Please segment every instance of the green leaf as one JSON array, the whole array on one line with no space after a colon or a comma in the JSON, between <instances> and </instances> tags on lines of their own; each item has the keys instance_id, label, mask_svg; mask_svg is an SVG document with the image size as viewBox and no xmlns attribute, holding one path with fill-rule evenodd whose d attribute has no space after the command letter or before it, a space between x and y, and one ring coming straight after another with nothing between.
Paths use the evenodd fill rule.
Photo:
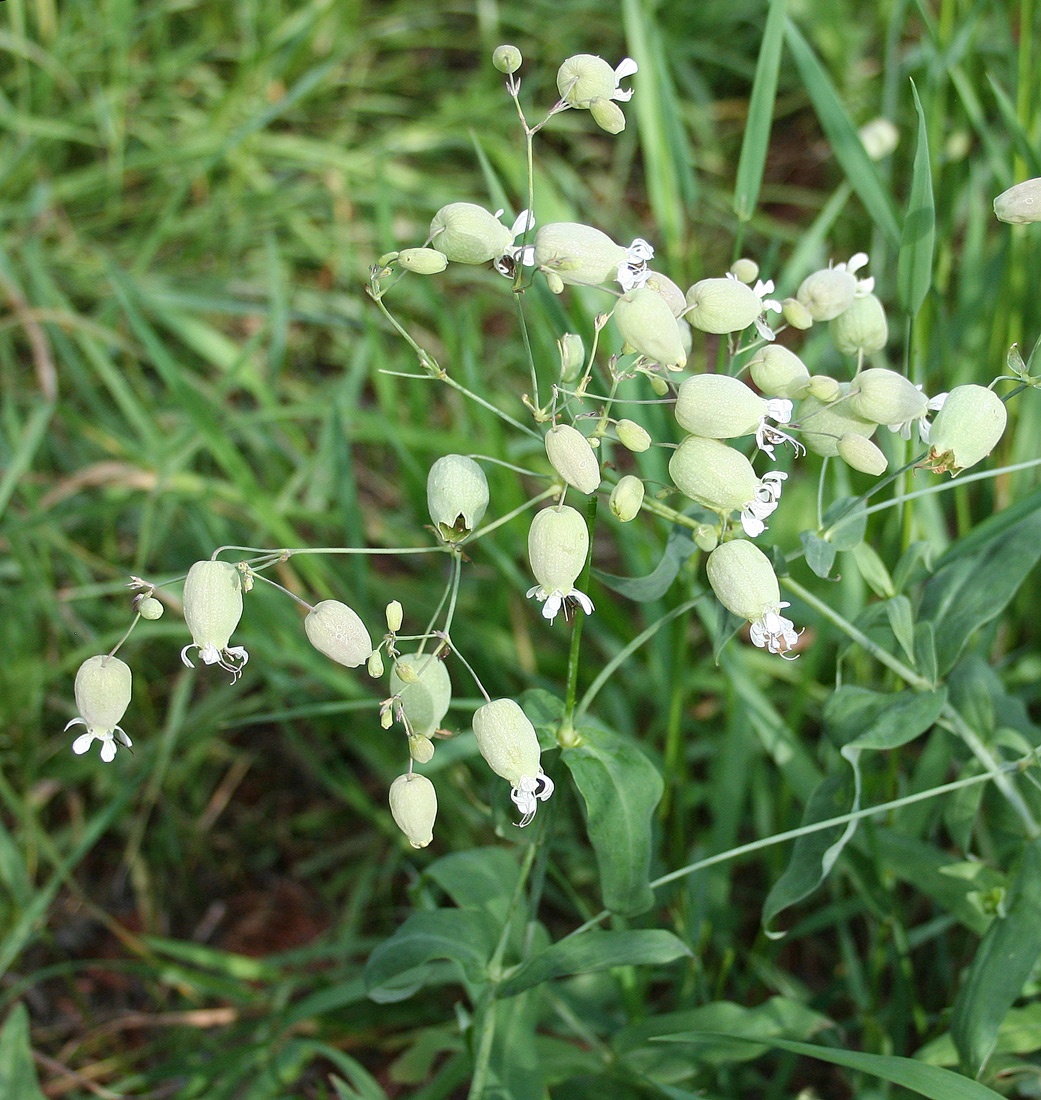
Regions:
<instances>
[{"instance_id":1,"label":"green leaf","mask_svg":"<svg viewBox=\"0 0 1041 1100\"><path fill-rule=\"evenodd\" d=\"M952 1009L951 1033L967 1073L979 1076L994 1048L1002 1022L1015 1000L1019 997L1041 951L1041 839L1033 839L1024 849L1018 872L1009 892L1006 915L995 919L982 940L967 974L963 977Z\"/></svg>"},{"instance_id":2,"label":"green leaf","mask_svg":"<svg viewBox=\"0 0 1041 1100\"><path fill-rule=\"evenodd\" d=\"M914 624L912 607L909 599L902 595L896 595L889 599L885 605L888 621L895 637L908 658L913 664L915 660L914 643Z\"/></svg>"},{"instance_id":3,"label":"green leaf","mask_svg":"<svg viewBox=\"0 0 1041 1100\"><path fill-rule=\"evenodd\" d=\"M458 907L486 910L502 923L507 919L509 906L519 875L519 869L513 849L485 847L452 853L439 859L424 870L423 875L437 883Z\"/></svg>"},{"instance_id":4,"label":"green leaf","mask_svg":"<svg viewBox=\"0 0 1041 1100\"><path fill-rule=\"evenodd\" d=\"M795 1041L773 1038L768 1041L768 1045L858 1071L911 1090L930 1100L1001 1100L1001 1095L975 1081L940 1067L924 1064L912 1059L897 1056L873 1054L829 1048ZM741 1037L707 1033L690 1034L661 1037L664 1042L687 1042Z\"/></svg>"},{"instance_id":5,"label":"green leaf","mask_svg":"<svg viewBox=\"0 0 1041 1100\"><path fill-rule=\"evenodd\" d=\"M992 540L974 554L956 557L941 568L925 585L919 618L933 622L936 633L936 646L939 671L944 674L953 666L970 636L980 627L989 622L1003 611L1027 575L1041 557L1041 511L1036 511L1008 529L997 532Z\"/></svg>"},{"instance_id":6,"label":"green leaf","mask_svg":"<svg viewBox=\"0 0 1041 1100\"><path fill-rule=\"evenodd\" d=\"M929 692L904 691L885 693L846 684L834 692L824 707L824 723L831 737L842 749L844 756L849 749L867 749L882 750L894 748L913 740L932 726L946 703L947 694L945 689Z\"/></svg>"},{"instance_id":7,"label":"green leaf","mask_svg":"<svg viewBox=\"0 0 1041 1100\"><path fill-rule=\"evenodd\" d=\"M898 301L911 318L916 316L932 284L935 238L935 210L928 139L924 112L913 80L911 87L918 119L917 147L913 163L910 193L904 219L898 259L897 281Z\"/></svg>"},{"instance_id":8,"label":"green leaf","mask_svg":"<svg viewBox=\"0 0 1041 1100\"><path fill-rule=\"evenodd\" d=\"M895 595L895 588L891 577L879 554L867 542L862 542L851 550L856 566L862 577L876 595L883 599L887 599Z\"/></svg>"},{"instance_id":9,"label":"green leaf","mask_svg":"<svg viewBox=\"0 0 1041 1100\"><path fill-rule=\"evenodd\" d=\"M28 1013L23 1004L17 1003L10 1011L0 1033L0 1097L22 1100L46 1100L39 1086L31 1050Z\"/></svg>"},{"instance_id":10,"label":"green leaf","mask_svg":"<svg viewBox=\"0 0 1041 1100\"><path fill-rule=\"evenodd\" d=\"M653 815L663 791L663 780L657 769L634 743L606 730L584 727L579 731L583 739L581 744L562 753L563 760L570 772L584 804L588 834L596 854L604 907L626 915L641 912L653 905L654 895L649 885Z\"/></svg>"},{"instance_id":11,"label":"green leaf","mask_svg":"<svg viewBox=\"0 0 1041 1100\"><path fill-rule=\"evenodd\" d=\"M786 37L788 46L821 125L850 185L858 195L875 223L894 247L900 238L898 222L893 203L874 164L869 157L833 83L814 53L794 23L789 19L786 24Z\"/></svg>"},{"instance_id":12,"label":"green leaf","mask_svg":"<svg viewBox=\"0 0 1041 1100\"><path fill-rule=\"evenodd\" d=\"M760 192L772 126L784 32L787 0L770 0L763 37L759 52L735 183L734 210L739 220L748 221L754 213Z\"/></svg>"},{"instance_id":13,"label":"green leaf","mask_svg":"<svg viewBox=\"0 0 1041 1100\"><path fill-rule=\"evenodd\" d=\"M802 543L806 562L810 569L819 577L824 579L828 578L838 552L837 548L831 543L820 537L813 531L807 530L800 533L800 539Z\"/></svg>"},{"instance_id":14,"label":"green leaf","mask_svg":"<svg viewBox=\"0 0 1041 1100\"><path fill-rule=\"evenodd\" d=\"M607 587L636 602L650 602L661 598L672 584L680 569L697 549L686 530L672 528L659 563L651 573L642 577L630 578L614 575L595 568L591 570L592 574Z\"/></svg>"},{"instance_id":15,"label":"green leaf","mask_svg":"<svg viewBox=\"0 0 1041 1100\"><path fill-rule=\"evenodd\" d=\"M555 978L631 965L661 965L691 954L689 948L671 932L658 929L624 931L607 931L591 930L558 942L528 960L499 987L501 996L508 997Z\"/></svg>"},{"instance_id":16,"label":"green leaf","mask_svg":"<svg viewBox=\"0 0 1041 1100\"><path fill-rule=\"evenodd\" d=\"M425 984L429 973L425 964L435 959L447 959L458 964L470 982L479 982L487 978L486 968L501 926L485 911L474 909L441 909L412 913L402 926L388 939L375 948L365 966L364 979L370 998L381 1004L406 999Z\"/></svg>"},{"instance_id":17,"label":"green leaf","mask_svg":"<svg viewBox=\"0 0 1041 1100\"><path fill-rule=\"evenodd\" d=\"M867 525L866 506L862 498L842 497L833 502L825 512L822 518L823 538L838 550L847 551L853 549L863 541Z\"/></svg>"}]
</instances>

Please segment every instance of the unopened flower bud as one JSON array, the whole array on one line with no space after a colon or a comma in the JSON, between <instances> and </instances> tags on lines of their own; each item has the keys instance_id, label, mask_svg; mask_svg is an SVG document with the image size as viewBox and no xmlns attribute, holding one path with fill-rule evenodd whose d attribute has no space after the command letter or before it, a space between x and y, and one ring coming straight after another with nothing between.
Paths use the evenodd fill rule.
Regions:
<instances>
[{"instance_id":1,"label":"unopened flower bud","mask_svg":"<svg viewBox=\"0 0 1041 1100\"><path fill-rule=\"evenodd\" d=\"M503 255L512 240L511 231L491 213L478 205L464 202L455 202L442 207L431 221L429 243L437 250L444 254L449 261L467 264L482 264Z\"/></svg>"},{"instance_id":2,"label":"unopened flower bud","mask_svg":"<svg viewBox=\"0 0 1041 1100\"><path fill-rule=\"evenodd\" d=\"M499 46L493 51L492 60L494 67L503 74L509 75L518 71L522 64L523 58L520 50L513 45L505 44Z\"/></svg>"},{"instance_id":3,"label":"unopened flower bud","mask_svg":"<svg viewBox=\"0 0 1041 1100\"><path fill-rule=\"evenodd\" d=\"M689 377L680 385L674 411L677 422L687 431L695 435L715 439L729 439L754 433L767 410L767 402L737 377L715 374L703 374Z\"/></svg>"},{"instance_id":4,"label":"unopened flower bud","mask_svg":"<svg viewBox=\"0 0 1041 1100\"><path fill-rule=\"evenodd\" d=\"M735 278L706 278L692 285L686 292L687 309L683 317L698 330L714 334L726 334L742 331L754 322L763 309L762 300L751 288Z\"/></svg>"},{"instance_id":5,"label":"unopened flower bud","mask_svg":"<svg viewBox=\"0 0 1041 1100\"><path fill-rule=\"evenodd\" d=\"M731 265L730 272L742 283L748 285L753 284L758 277L760 268L757 263L749 258L740 258Z\"/></svg>"},{"instance_id":6,"label":"unopened flower bud","mask_svg":"<svg viewBox=\"0 0 1041 1100\"><path fill-rule=\"evenodd\" d=\"M651 388L658 397L663 397L669 393L669 386L667 380L656 374L651 374L649 377Z\"/></svg>"},{"instance_id":7,"label":"unopened flower bud","mask_svg":"<svg viewBox=\"0 0 1041 1100\"><path fill-rule=\"evenodd\" d=\"M686 361L687 355L682 343L677 322L665 300L654 290L644 287L632 291L622 297L615 306L614 319L625 342L641 354L666 367L681 368Z\"/></svg>"},{"instance_id":8,"label":"unopened flower bud","mask_svg":"<svg viewBox=\"0 0 1041 1100\"><path fill-rule=\"evenodd\" d=\"M440 726L451 702L451 681L445 663L430 654L411 653L400 656L392 667L389 678L391 692L398 697L410 733L429 736Z\"/></svg>"},{"instance_id":9,"label":"unopened flower bud","mask_svg":"<svg viewBox=\"0 0 1041 1100\"><path fill-rule=\"evenodd\" d=\"M182 661L189 667L194 667L186 656L190 649L197 648L204 664L216 664L233 673L233 679L237 678L249 657L244 647L229 646L231 636L242 614L242 575L235 565L223 561L207 560L194 563L188 572L183 591L183 611L193 642L182 650Z\"/></svg>"},{"instance_id":10,"label":"unopened flower bud","mask_svg":"<svg viewBox=\"0 0 1041 1100\"><path fill-rule=\"evenodd\" d=\"M431 275L439 273L445 270L448 264L448 260L445 254L438 249L423 247L405 249L398 253L397 262L403 269L422 275Z\"/></svg>"},{"instance_id":11,"label":"unopened flower bud","mask_svg":"<svg viewBox=\"0 0 1041 1100\"><path fill-rule=\"evenodd\" d=\"M77 672L74 685L74 694L78 716L66 724L65 731L75 725L85 725L86 731L74 740L72 748L77 755L83 755L95 740L101 741L101 758L108 763L116 756L117 740L129 748L133 742L118 725L130 703L132 688L132 676L130 668L119 658L107 655L96 655L83 662Z\"/></svg>"},{"instance_id":12,"label":"unopened flower bud","mask_svg":"<svg viewBox=\"0 0 1041 1100\"><path fill-rule=\"evenodd\" d=\"M956 387L947 395L945 402L932 423L929 437L930 449L928 464L935 472L950 472L953 478L962 470L974 465L990 454L1000 439L1006 427L1007 415L1005 405L994 391L978 385L970 384Z\"/></svg>"},{"instance_id":13,"label":"unopened flower bud","mask_svg":"<svg viewBox=\"0 0 1041 1100\"><path fill-rule=\"evenodd\" d=\"M153 597L149 596L141 599L136 603L136 611L144 619L152 621L158 620L164 614L164 606L160 601Z\"/></svg>"},{"instance_id":14,"label":"unopened flower bud","mask_svg":"<svg viewBox=\"0 0 1041 1100\"><path fill-rule=\"evenodd\" d=\"M854 299L853 303L829 324L829 333L836 348L844 355L869 354L882 350L888 339L888 327L884 309L878 298L872 294Z\"/></svg>"},{"instance_id":15,"label":"unopened flower bud","mask_svg":"<svg viewBox=\"0 0 1041 1100\"><path fill-rule=\"evenodd\" d=\"M384 663L379 649L372 651L367 660L366 666L368 675L373 678L378 678L382 676L384 671Z\"/></svg>"},{"instance_id":16,"label":"unopened flower bud","mask_svg":"<svg viewBox=\"0 0 1041 1100\"><path fill-rule=\"evenodd\" d=\"M809 450L824 457L834 457L838 455L838 442L846 434L857 434L869 439L877 429L877 423L858 417L849 406L849 402L841 400L834 404L827 404L810 395L798 407L796 420L800 431L800 439ZM839 383L839 397L849 394L850 383Z\"/></svg>"},{"instance_id":17,"label":"unopened flower bud","mask_svg":"<svg viewBox=\"0 0 1041 1100\"><path fill-rule=\"evenodd\" d=\"M804 304L795 298L787 298L782 301L782 315L787 323L792 327L799 330L806 330L812 327L813 316Z\"/></svg>"},{"instance_id":18,"label":"unopened flower bud","mask_svg":"<svg viewBox=\"0 0 1041 1100\"><path fill-rule=\"evenodd\" d=\"M601 480L599 463L586 437L574 427L564 424L553 426L546 434L545 445L547 455L552 466L568 485L585 494L591 494L599 487Z\"/></svg>"},{"instance_id":19,"label":"unopened flower bud","mask_svg":"<svg viewBox=\"0 0 1041 1100\"><path fill-rule=\"evenodd\" d=\"M885 368L871 368L858 374L851 384L850 395L848 403L851 411L857 416L878 424L899 425L925 416L928 409L928 401L922 391L901 374Z\"/></svg>"},{"instance_id":20,"label":"unopened flower bud","mask_svg":"<svg viewBox=\"0 0 1041 1100\"><path fill-rule=\"evenodd\" d=\"M578 376L585 362L585 352L583 340L580 335L572 333L566 333L557 339L561 365L561 381L565 383L573 382Z\"/></svg>"},{"instance_id":21,"label":"unopened flower bud","mask_svg":"<svg viewBox=\"0 0 1041 1100\"><path fill-rule=\"evenodd\" d=\"M304 626L308 639L315 648L338 663L353 668L365 662L372 652L372 646L369 634L362 620L348 605L336 600L324 600L315 605L304 618Z\"/></svg>"},{"instance_id":22,"label":"unopened flower bud","mask_svg":"<svg viewBox=\"0 0 1041 1100\"><path fill-rule=\"evenodd\" d=\"M755 496L759 481L749 460L740 452L717 440L691 435L686 438L674 452L669 464L669 473L676 486L683 494L708 508L721 514L744 508Z\"/></svg>"},{"instance_id":23,"label":"unopened flower bud","mask_svg":"<svg viewBox=\"0 0 1041 1100\"><path fill-rule=\"evenodd\" d=\"M413 848L427 847L432 841L432 830L437 811L437 798L433 785L426 777L416 773L408 773L395 778L389 790L389 801L392 817Z\"/></svg>"},{"instance_id":24,"label":"unopened flower bud","mask_svg":"<svg viewBox=\"0 0 1041 1100\"><path fill-rule=\"evenodd\" d=\"M428 737L420 734L409 734L408 739L408 746L410 757L418 763L423 764L428 763L434 754L435 748L434 742Z\"/></svg>"},{"instance_id":25,"label":"unopened flower bud","mask_svg":"<svg viewBox=\"0 0 1041 1100\"><path fill-rule=\"evenodd\" d=\"M699 524L694 530L693 539L698 548L704 552L709 553L715 549L719 543L719 531L715 527L705 524Z\"/></svg>"},{"instance_id":26,"label":"unopened flower bud","mask_svg":"<svg viewBox=\"0 0 1041 1100\"><path fill-rule=\"evenodd\" d=\"M993 202L995 215L1000 221L1012 224L1024 224L1041 221L1041 176L1017 184L1000 194Z\"/></svg>"},{"instance_id":27,"label":"unopened flower bud","mask_svg":"<svg viewBox=\"0 0 1041 1100\"><path fill-rule=\"evenodd\" d=\"M594 121L602 130L611 134L619 134L625 127L625 117L623 111L613 100L600 96L596 96L590 101L589 106L590 113Z\"/></svg>"},{"instance_id":28,"label":"unopened flower bud","mask_svg":"<svg viewBox=\"0 0 1041 1100\"><path fill-rule=\"evenodd\" d=\"M381 727L385 730L390 728L393 725L394 717L392 710L388 707L388 708L381 710L379 719Z\"/></svg>"},{"instance_id":29,"label":"unopened flower bud","mask_svg":"<svg viewBox=\"0 0 1041 1100\"><path fill-rule=\"evenodd\" d=\"M545 272L548 280L552 274L563 283L595 286L615 278L619 266L627 261L627 251L598 229L579 223L562 222L546 224L537 230L534 238L535 264Z\"/></svg>"},{"instance_id":30,"label":"unopened flower bud","mask_svg":"<svg viewBox=\"0 0 1041 1100\"><path fill-rule=\"evenodd\" d=\"M749 363L749 372L754 383L763 393L787 399L799 400L809 392L810 374L802 360L793 352L779 344L767 343L760 348Z\"/></svg>"},{"instance_id":31,"label":"unopened flower bud","mask_svg":"<svg viewBox=\"0 0 1041 1100\"><path fill-rule=\"evenodd\" d=\"M852 305L857 291L857 280L852 272L838 267L829 267L813 273L804 279L797 292L797 300L803 304L815 321L828 321L838 316Z\"/></svg>"},{"instance_id":32,"label":"unopened flower bud","mask_svg":"<svg viewBox=\"0 0 1041 1100\"><path fill-rule=\"evenodd\" d=\"M877 477L888 469L888 461L884 453L873 442L861 435L854 433L847 433L838 440L837 451L839 457L854 469Z\"/></svg>"},{"instance_id":33,"label":"unopened flower bud","mask_svg":"<svg viewBox=\"0 0 1041 1100\"><path fill-rule=\"evenodd\" d=\"M835 379L826 375L813 375L809 380L808 388L809 394L822 404L826 404L835 401L842 393L841 384Z\"/></svg>"},{"instance_id":34,"label":"unopened flower bud","mask_svg":"<svg viewBox=\"0 0 1041 1100\"><path fill-rule=\"evenodd\" d=\"M385 617L388 629L392 633L396 633L400 630L403 619L403 609L401 604L398 600L393 600L385 607Z\"/></svg>"},{"instance_id":35,"label":"unopened flower bud","mask_svg":"<svg viewBox=\"0 0 1041 1100\"><path fill-rule=\"evenodd\" d=\"M612 513L621 522L628 522L635 518L641 509L645 493L643 482L637 477L633 475L624 475L612 490L609 500L609 506Z\"/></svg>"},{"instance_id":36,"label":"unopened flower bud","mask_svg":"<svg viewBox=\"0 0 1041 1100\"><path fill-rule=\"evenodd\" d=\"M551 293L558 295L562 293L564 289L564 282L557 273L549 270L543 270L547 285Z\"/></svg>"},{"instance_id":37,"label":"unopened flower bud","mask_svg":"<svg viewBox=\"0 0 1041 1100\"><path fill-rule=\"evenodd\" d=\"M610 99L618 86L615 70L599 56L587 54L577 54L562 62L557 74L557 87L561 100L573 107L588 108L596 97Z\"/></svg>"},{"instance_id":38,"label":"unopened flower bud","mask_svg":"<svg viewBox=\"0 0 1041 1100\"><path fill-rule=\"evenodd\" d=\"M645 428L629 419L619 419L614 427L619 441L629 450L635 453L641 453L650 448L652 438Z\"/></svg>"},{"instance_id":39,"label":"unopened flower bud","mask_svg":"<svg viewBox=\"0 0 1041 1100\"><path fill-rule=\"evenodd\" d=\"M489 488L484 471L475 461L462 455L453 454L441 457L432 466L427 477L427 495L428 511L437 533L446 543L457 543L469 536L485 514L489 500Z\"/></svg>"}]
</instances>

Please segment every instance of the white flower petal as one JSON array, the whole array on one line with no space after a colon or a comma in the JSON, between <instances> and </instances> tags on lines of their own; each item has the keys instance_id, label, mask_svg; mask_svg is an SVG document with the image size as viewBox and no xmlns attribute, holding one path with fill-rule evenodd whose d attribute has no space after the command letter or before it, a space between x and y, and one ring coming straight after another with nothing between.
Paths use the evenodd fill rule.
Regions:
<instances>
[{"instance_id":1,"label":"white flower petal","mask_svg":"<svg viewBox=\"0 0 1041 1100\"><path fill-rule=\"evenodd\" d=\"M111 735L107 738L104 738L100 754L103 761L107 763L111 762L114 758L117 750L115 742Z\"/></svg>"},{"instance_id":2,"label":"white flower petal","mask_svg":"<svg viewBox=\"0 0 1041 1100\"><path fill-rule=\"evenodd\" d=\"M562 593L558 591L554 591L546 596L545 602L542 612L543 617L552 623L562 607L564 597Z\"/></svg>"},{"instance_id":3,"label":"white flower petal","mask_svg":"<svg viewBox=\"0 0 1041 1100\"><path fill-rule=\"evenodd\" d=\"M572 589L568 596L577 602L582 609L587 615L592 614L594 610L594 606L590 598L584 593L576 589Z\"/></svg>"},{"instance_id":4,"label":"white flower petal","mask_svg":"<svg viewBox=\"0 0 1041 1100\"><path fill-rule=\"evenodd\" d=\"M87 752L94 740L94 733L88 732L77 737L74 741L72 747L74 754L81 755Z\"/></svg>"},{"instance_id":5,"label":"white flower petal","mask_svg":"<svg viewBox=\"0 0 1041 1100\"><path fill-rule=\"evenodd\" d=\"M626 57L615 67L614 74L617 81L634 74L638 71L638 64L632 57Z\"/></svg>"}]
</instances>

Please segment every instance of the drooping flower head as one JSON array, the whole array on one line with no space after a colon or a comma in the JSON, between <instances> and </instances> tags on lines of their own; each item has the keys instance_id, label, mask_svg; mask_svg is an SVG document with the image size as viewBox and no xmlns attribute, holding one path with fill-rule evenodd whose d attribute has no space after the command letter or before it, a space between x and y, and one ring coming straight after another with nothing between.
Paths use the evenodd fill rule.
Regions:
<instances>
[{"instance_id":1,"label":"drooping flower head","mask_svg":"<svg viewBox=\"0 0 1041 1100\"><path fill-rule=\"evenodd\" d=\"M363 622L354 610L344 603L336 600L324 600L312 607L304 621L305 633L313 646L334 661L349 668L357 667L366 661L372 652L371 638Z\"/></svg>"},{"instance_id":2,"label":"drooping flower head","mask_svg":"<svg viewBox=\"0 0 1041 1100\"><path fill-rule=\"evenodd\" d=\"M851 257L849 261L818 270L805 278L796 293L796 300L803 305L814 321L829 321L837 317L851 305L856 298L870 294L874 287L874 278L858 279L856 273L868 263L868 254L860 252Z\"/></svg>"},{"instance_id":3,"label":"drooping flower head","mask_svg":"<svg viewBox=\"0 0 1041 1100\"><path fill-rule=\"evenodd\" d=\"M437 811L436 791L429 779L418 773L410 772L395 778L389 790L389 803L393 819L415 849L428 846L432 840L432 830Z\"/></svg>"},{"instance_id":4,"label":"drooping flower head","mask_svg":"<svg viewBox=\"0 0 1041 1100\"><path fill-rule=\"evenodd\" d=\"M614 69L598 55L578 54L567 59L561 64L557 74L557 87L562 102L573 108L590 109L595 100L600 99L626 102L633 96L632 89L622 90L619 81L638 72L638 64L631 58L624 58Z\"/></svg>"},{"instance_id":5,"label":"drooping flower head","mask_svg":"<svg viewBox=\"0 0 1041 1100\"><path fill-rule=\"evenodd\" d=\"M65 731L76 725L85 725L86 731L74 740L72 749L78 755L85 753L96 739L101 742L100 754L103 761L110 762L117 753L117 741L129 748L133 743L119 724L131 700L132 676L130 668L118 657L98 654L89 658L81 664L75 679L74 692L78 716L66 724Z\"/></svg>"},{"instance_id":6,"label":"drooping flower head","mask_svg":"<svg viewBox=\"0 0 1041 1100\"><path fill-rule=\"evenodd\" d=\"M427 481L427 497L428 511L438 535L447 543L463 542L483 518L489 502L489 488L485 472L472 458L451 453L436 460L429 471Z\"/></svg>"},{"instance_id":7,"label":"drooping flower head","mask_svg":"<svg viewBox=\"0 0 1041 1100\"><path fill-rule=\"evenodd\" d=\"M551 623L563 607L567 618L567 601L575 601L588 615L594 611L593 604L589 597L574 587L574 583L584 568L589 548L588 530L584 519L575 509L562 505L544 509L535 515L529 530L528 543L529 558L533 574L538 584L528 590L527 595L543 603L542 615Z\"/></svg>"},{"instance_id":8,"label":"drooping flower head","mask_svg":"<svg viewBox=\"0 0 1041 1100\"><path fill-rule=\"evenodd\" d=\"M1003 434L1007 423L1007 413L1004 403L991 389L977 385L969 384L956 387L948 394L945 402L931 426L929 436L930 452L925 465L937 473L949 472L953 478L964 469L973 466L991 453Z\"/></svg>"},{"instance_id":9,"label":"drooping flower head","mask_svg":"<svg viewBox=\"0 0 1041 1100\"><path fill-rule=\"evenodd\" d=\"M485 704L474 713L473 727L479 750L491 769L511 783L511 798L522 814L522 820L518 824L523 827L530 823L536 812L538 801L547 799L553 794L554 784L543 772L540 763L541 752L536 731L520 706L513 699L496 699Z\"/></svg>"},{"instance_id":10,"label":"drooping flower head","mask_svg":"<svg viewBox=\"0 0 1041 1100\"><path fill-rule=\"evenodd\" d=\"M401 654L392 667L389 679L391 690L398 700L401 717L410 733L428 737L438 729L450 706L452 693L451 679L445 663L430 652Z\"/></svg>"},{"instance_id":11,"label":"drooping flower head","mask_svg":"<svg viewBox=\"0 0 1041 1100\"><path fill-rule=\"evenodd\" d=\"M248 653L243 646L229 646L230 638L242 615L242 575L235 565L222 561L207 560L194 563L188 572L183 593L184 618L194 641L182 649L181 656L185 666L194 667L187 654L195 647L205 665L215 664L232 673L233 682L237 679L248 660Z\"/></svg>"}]
</instances>

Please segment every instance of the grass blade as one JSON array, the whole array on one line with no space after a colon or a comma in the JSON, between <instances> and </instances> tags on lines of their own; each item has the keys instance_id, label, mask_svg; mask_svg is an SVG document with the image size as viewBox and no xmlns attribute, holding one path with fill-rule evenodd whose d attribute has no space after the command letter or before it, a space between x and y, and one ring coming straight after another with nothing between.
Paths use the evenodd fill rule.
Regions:
<instances>
[{"instance_id":1,"label":"grass blade","mask_svg":"<svg viewBox=\"0 0 1041 1100\"><path fill-rule=\"evenodd\" d=\"M912 318L916 316L931 286L935 241L935 207L925 115L913 80L911 85L918 122L917 146L913 163L910 193L903 225L898 262L897 288L900 305Z\"/></svg>"}]
</instances>

